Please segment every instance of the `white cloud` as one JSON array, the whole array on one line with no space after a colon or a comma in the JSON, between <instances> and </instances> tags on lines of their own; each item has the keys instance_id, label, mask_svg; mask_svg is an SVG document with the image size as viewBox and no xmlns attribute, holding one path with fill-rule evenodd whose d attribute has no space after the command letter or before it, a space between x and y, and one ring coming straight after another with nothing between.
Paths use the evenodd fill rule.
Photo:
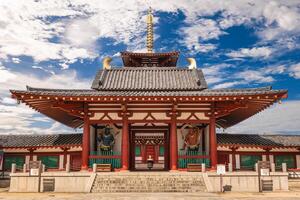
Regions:
<instances>
[{"instance_id":1,"label":"white cloud","mask_svg":"<svg viewBox=\"0 0 300 200\"><path fill-rule=\"evenodd\" d=\"M14 99L7 97L5 97L1 100L0 98L0 103L4 104L8 104L13 105L17 103L18 102Z\"/></svg>"},{"instance_id":2,"label":"white cloud","mask_svg":"<svg viewBox=\"0 0 300 200\"><path fill-rule=\"evenodd\" d=\"M259 35L265 39L270 40L276 39L280 36L284 36L284 34L288 34L287 36L291 33L299 33L300 29L300 21L299 4L292 5L283 5L282 3L274 1L270 1L270 2L266 4L263 11L263 15L266 20L266 24L265 24L267 28L262 30L259 34ZM293 3L293 1L288 2ZM295 4L297 2L295 1L294 1Z\"/></svg>"},{"instance_id":3,"label":"white cloud","mask_svg":"<svg viewBox=\"0 0 300 200\"><path fill-rule=\"evenodd\" d=\"M4 68L0 68L0 83L4 83L9 80L17 78L16 77L16 75L12 73L10 73L7 69L3 67Z\"/></svg>"},{"instance_id":4,"label":"white cloud","mask_svg":"<svg viewBox=\"0 0 300 200\"><path fill-rule=\"evenodd\" d=\"M64 132L72 132L73 130L62 125L60 125L60 128L54 128L54 121L46 117L31 109L23 104L18 105L15 100L11 99L10 96L9 89L23 89L24 91L26 85L29 84L33 87L58 88L75 88L80 89L89 88L91 80L82 79L78 78L77 73L71 70L66 70L59 74L53 74L47 77L42 78L29 73L21 73L13 71L4 68L0 70L1 83L0 92L0 96L2 100L0 100L0 130L1 134L22 134L51 133ZM39 126L35 125L35 123L41 124L45 124L45 126Z\"/></svg>"},{"instance_id":5,"label":"white cloud","mask_svg":"<svg viewBox=\"0 0 300 200\"><path fill-rule=\"evenodd\" d=\"M99 31L96 25L91 24L89 18L85 18L87 19L80 19L72 21L68 24L67 23L66 29L64 35L64 39L68 42L69 42L75 46L80 47L92 47L94 46L99 34Z\"/></svg>"},{"instance_id":6,"label":"white cloud","mask_svg":"<svg viewBox=\"0 0 300 200\"><path fill-rule=\"evenodd\" d=\"M242 84L240 81L234 81L232 82L227 82L215 85L213 88L215 89L230 88L234 86Z\"/></svg>"},{"instance_id":7,"label":"white cloud","mask_svg":"<svg viewBox=\"0 0 300 200\"><path fill-rule=\"evenodd\" d=\"M12 62L18 64L22 61L18 58L12 58Z\"/></svg>"},{"instance_id":8,"label":"white cloud","mask_svg":"<svg viewBox=\"0 0 300 200\"><path fill-rule=\"evenodd\" d=\"M50 59L57 59L61 61L74 62L74 59L89 58L94 58L98 53L94 47L95 43L98 38L105 38L110 37L115 39L117 44L123 42L131 48L136 46L142 40L138 39L145 34L145 12L148 6L145 2L141 2L133 0L124 1L120 0L102 2L91 0L78 0L70 2L66 0L54 1L22 1L12 0L10 1L1 2L0 7L1 11L0 16L0 57L6 60L8 55L13 56L17 56L24 55L31 56L37 61L42 61ZM184 13L186 26L179 31L184 37L182 42L190 49L196 52L200 51L205 52L210 51L216 48L215 44L205 43L210 39L218 39L220 35L225 34L224 30L232 26L243 24L249 25L259 21L262 25L257 33L263 38L273 39L280 35L287 33L297 33L300 29L300 14L297 2L289 1L279 1L275 2L250 0L246 1L239 1L235 0L227 1L210 1L206 0L198 1L167 1L154 0L150 3L156 13L159 11L176 13L180 10ZM219 13L219 18L215 20L203 18L203 16L212 16ZM69 53L65 53L71 51L75 53L72 57ZM52 17L56 17L54 20L48 20ZM158 22L156 14L154 20ZM248 53L253 54L250 49Z\"/></svg>"},{"instance_id":9,"label":"white cloud","mask_svg":"<svg viewBox=\"0 0 300 200\"><path fill-rule=\"evenodd\" d=\"M300 123L296 123L300 121L300 115L296 114L300 112L300 101L285 101L281 104L277 104L269 108L238 124L232 127L227 130L228 132L243 133L253 133L260 134L264 133L291 134L300 133Z\"/></svg>"},{"instance_id":10,"label":"white cloud","mask_svg":"<svg viewBox=\"0 0 300 200\"><path fill-rule=\"evenodd\" d=\"M201 19L194 21L189 27L185 27L180 30L184 35L184 43L189 49L194 50L197 52L205 52L213 50L217 47L216 46L212 44L204 44L204 41L212 39L218 39L220 35L225 34L217 25L217 24L214 20L208 19Z\"/></svg>"},{"instance_id":11,"label":"white cloud","mask_svg":"<svg viewBox=\"0 0 300 200\"><path fill-rule=\"evenodd\" d=\"M246 57L261 58L268 58L272 53L272 49L271 49L268 47L255 47L251 48L242 48L237 51L233 51L229 53L225 54L228 56L234 58L242 58Z\"/></svg>"},{"instance_id":12,"label":"white cloud","mask_svg":"<svg viewBox=\"0 0 300 200\"><path fill-rule=\"evenodd\" d=\"M240 72L236 74L236 76L237 78L245 80L248 83L252 82L261 83L269 83L274 81L273 77L271 76L266 75L263 71L245 70L247 71Z\"/></svg>"},{"instance_id":13,"label":"white cloud","mask_svg":"<svg viewBox=\"0 0 300 200\"><path fill-rule=\"evenodd\" d=\"M55 75L55 72L51 70L49 70L43 67L39 66L37 66L33 65L32 68L35 69L39 69L45 72L49 73L53 75Z\"/></svg>"},{"instance_id":14,"label":"white cloud","mask_svg":"<svg viewBox=\"0 0 300 200\"><path fill-rule=\"evenodd\" d=\"M298 64L291 65L288 70L290 75L291 76L297 79L300 79L300 63L296 63Z\"/></svg>"},{"instance_id":15,"label":"white cloud","mask_svg":"<svg viewBox=\"0 0 300 200\"><path fill-rule=\"evenodd\" d=\"M228 64L215 64L217 65L207 66L203 67L202 70L205 76L205 78L208 84L211 85L222 82L223 81L227 78L225 70L226 70L232 66Z\"/></svg>"},{"instance_id":16,"label":"white cloud","mask_svg":"<svg viewBox=\"0 0 300 200\"><path fill-rule=\"evenodd\" d=\"M270 66L263 68L263 71L268 74L283 74L286 70L287 69L285 65L273 65L275 66Z\"/></svg>"}]
</instances>

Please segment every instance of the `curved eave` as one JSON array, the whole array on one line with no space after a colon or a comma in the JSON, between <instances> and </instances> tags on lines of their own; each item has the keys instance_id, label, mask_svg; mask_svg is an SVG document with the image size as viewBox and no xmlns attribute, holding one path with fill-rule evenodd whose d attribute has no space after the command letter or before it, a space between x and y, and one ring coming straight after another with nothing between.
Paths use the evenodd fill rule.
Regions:
<instances>
[{"instance_id":1,"label":"curved eave","mask_svg":"<svg viewBox=\"0 0 300 200\"><path fill-rule=\"evenodd\" d=\"M266 109L272 105L276 102L283 98L286 98L286 95L282 95L281 93L281 97L279 99L271 98L267 100L261 101L253 100L249 100L246 107L237 109L231 112L229 115L223 116L217 119L217 123L220 127L224 128L228 128L237 124L255 115L256 114L261 112Z\"/></svg>"},{"instance_id":2,"label":"curved eave","mask_svg":"<svg viewBox=\"0 0 300 200\"><path fill-rule=\"evenodd\" d=\"M66 102L75 103L83 105L84 102L98 102L105 103L126 102L143 103L147 102L152 103L171 103L175 102L180 103L226 102L245 102L245 106L237 108L221 116L217 116L217 123L220 127L227 128L236 124L260 112L273 104L283 98L287 98L287 90L262 90L246 90L226 90L222 91L218 90L190 91L180 93L174 92L165 92L157 93L153 92L148 95L142 91L138 95L134 92L123 93L121 92L110 92L90 90L65 90L28 88L28 91L11 90L12 97L26 104L30 107L43 114L61 123L73 128L81 127L83 123L83 113L70 113L68 109L62 109L52 105L62 102Z\"/></svg>"}]
</instances>

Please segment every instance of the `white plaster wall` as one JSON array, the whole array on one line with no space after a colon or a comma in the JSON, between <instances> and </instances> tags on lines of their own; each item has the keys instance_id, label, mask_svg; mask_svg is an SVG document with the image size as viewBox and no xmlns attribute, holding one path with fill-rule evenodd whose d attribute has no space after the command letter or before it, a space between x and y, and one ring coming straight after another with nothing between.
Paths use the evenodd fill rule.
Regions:
<instances>
[{"instance_id":1,"label":"white plaster wall","mask_svg":"<svg viewBox=\"0 0 300 200\"><path fill-rule=\"evenodd\" d=\"M122 130L121 128L119 132L116 136L115 134L115 144L113 150L119 152L121 152L122 136Z\"/></svg>"},{"instance_id":2,"label":"white plaster wall","mask_svg":"<svg viewBox=\"0 0 300 200\"><path fill-rule=\"evenodd\" d=\"M270 163L274 163L274 155L269 155L269 159Z\"/></svg>"},{"instance_id":3,"label":"white plaster wall","mask_svg":"<svg viewBox=\"0 0 300 200\"><path fill-rule=\"evenodd\" d=\"M33 155L33 161L37 161L37 155Z\"/></svg>"},{"instance_id":4,"label":"white plaster wall","mask_svg":"<svg viewBox=\"0 0 300 200\"><path fill-rule=\"evenodd\" d=\"M30 155L26 155L25 158L25 164L28 165L29 165L30 157Z\"/></svg>"},{"instance_id":5,"label":"white plaster wall","mask_svg":"<svg viewBox=\"0 0 300 200\"><path fill-rule=\"evenodd\" d=\"M240 169L240 155L239 154L235 154L236 165L236 169Z\"/></svg>"},{"instance_id":6,"label":"white plaster wall","mask_svg":"<svg viewBox=\"0 0 300 200\"><path fill-rule=\"evenodd\" d=\"M262 161L267 161L267 156L266 155L262 155Z\"/></svg>"},{"instance_id":7,"label":"white plaster wall","mask_svg":"<svg viewBox=\"0 0 300 200\"><path fill-rule=\"evenodd\" d=\"M184 144L184 139L181 133L180 129L177 129L177 134L178 146L178 150L182 149ZM185 135L187 131L185 130L183 132Z\"/></svg>"},{"instance_id":8,"label":"white plaster wall","mask_svg":"<svg viewBox=\"0 0 300 200\"><path fill-rule=\"evenodd\" d=\"M300 155L296 155L296 166L298 170L300 167Z\"/></svg>"},{"instance_id":9,"label":"white plaster wall","mask_svg":"<svg viewBox=\"0 0 300 200\"><path fill-rule=\"evenodd\" d=\"M71 159L70 161L70 154L67 154L67 163L70 163Z\"/></svg>"},{"instance_id":10,"label":"white plaster wall","mask_svg":"<svg viewBox=\"0 0 300 200\"><path fill-rule=\"evenodd\" d=\"M257 173L255 172L227 172L223 177L223 186L228 185L232 186L231 191L244 192L257 192L259 191L258 184L258 180ZM273 191L288 191L288 174L286 173L278 172L277 172L270 173L271 176L262 177L262 179L269 180L273 180ZM208 191L211 192L219 192L220 190L220 176L219 176L215 174L209 173L208 178L212 187L212 191Z\"/></svg>"},{"instance_id":11,"label":"white plaster wall","mask_svg":"<svg viewBox=\"0 0 300 200\"><path fill-rule=\"evenodd\" d=\"M233 164L233 155L231 154L229 154L229 163Z\"/></svg>"},{"instance_id":12,"label":"white plaster wall","mask_svg":"<svg viewBox=\"0 0 300 200\"><path fill-rule=\"evenodd\" d=\"M210 145L209 144L210 140L209 135L209 124L205 129L204 133L205 135L205 145L206 155L209 155L210 153L209 148L210 150Z\"/></svg>"},{"instance_id":13,"label":"white plaster wall","mask_svg":"<svg viewBox=\"0 0 300 200\"><path fill-rule=\"evenodd\" d=\"M54 192L90 192L91 187L95 177L95 173L86 173L76 172L72 173L54 172L48 172L42 173L41 182L41 191L43 191L43 186L42 182L44 177L51 178L55 178L55 188ZM16 174L11 174L11 179L9 192L38 192L39 177L31 177L26 173L14 173Z\"/></svg>"},{"instance_id":14,"label":"white plaster wall","mask_svg":"<svg viewBox=\"0 0 300 200\"><path fill-rule=\"evenodd\" d=\"M64 169L64 155L59 155L59 169Z\"/></svg>"},{"instance_id":15,"label":"white plaster wall","mask_svg":"<svg viewBox=\"0 0 300 200\"><path fill-rule=\"evenodd\" d=\"M95 139L95 128L92 126L90 126L90 151L96 151L96 149L94 149L96 140Z\"/></svg>"}]
</instances>

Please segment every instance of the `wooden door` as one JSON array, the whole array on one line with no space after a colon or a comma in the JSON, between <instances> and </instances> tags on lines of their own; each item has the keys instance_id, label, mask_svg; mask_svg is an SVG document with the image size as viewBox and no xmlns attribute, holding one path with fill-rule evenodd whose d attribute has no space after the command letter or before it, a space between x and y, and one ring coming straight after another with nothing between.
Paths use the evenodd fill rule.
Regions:
<instances>
[{"instance_id":1,"label":"wooden door","mask_svg":"<svg viewBox=\"0 0 300 200\"><path fill-rule=\"evenodd\" d=\"M227 165L229 162L229 154L218 154L218 162L219 164L223 164Z\"/></svg>"},{"instance_id":2,"label":"wooden door","mask_svg":"<svg viewBox=\"0 0 300 200\"><path fill-rule=\"evenodd\" d=\"M155 161L156 160L155 155L156 155L155 152L155 145L146 145L145 151L146 159L147 160L151 155L151 158Z\"/></svg>"},{"instance_id":3,"label":"wooden door","mask_svg":"<svg viewBox=\"0 0 300 200\"><path fill-rule=\"evenodd\" d=\"M70 163L71 161L71 166L70 166L72 171L80 171L81 169L81 162L82 158L81 160L81 155L71 155L70 160L71 160Z\"/></svg>"}]
</instances>

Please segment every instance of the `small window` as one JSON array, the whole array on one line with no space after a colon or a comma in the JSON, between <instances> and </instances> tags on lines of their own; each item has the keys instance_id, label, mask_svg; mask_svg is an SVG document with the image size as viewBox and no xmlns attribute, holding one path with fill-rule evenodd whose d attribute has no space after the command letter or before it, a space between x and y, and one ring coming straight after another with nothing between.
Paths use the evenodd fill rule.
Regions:
<instances>
[{"instance_id":1,"label":"small window","mask_svg":"<svg viewBox=\"0 0 300 200\"><path fill-rule=\"evenodd\" d=\"M254 169L256 163L262 159L263 158L259 155L241 155L241 168L244 169Z\"/></svg>"},{"instance_id":2,"label":"small window","mask_svg":"<svg viewBox=\"0 0 300 200\"><path fill-rule=\"evenodd\" d=\"M141 156L141 147L139 146L135 146L135 156Z\"/></svg>"},{"instance_id":3,"label":"small window","mask_svg":"<svg viewBox=\"0 0 300 200\"><path fill-rule=\"evenodd\" d=\"M275 158L275 164L277 168L281 168L282 167L282 163L286 163L287 164L287 168L290 169L296 168L295 167L295 157L292 155L276 155Z\"/></svg>"},{"instance_id":4,"label":"small window","mask_svg":"<svg viewBox=\"0 0 300 200\"><path fill-rule=\"evenodd\" d=\"M58 168L59 166L59 157L57 156L39 156L38 159L39 160L48 168Z\"/></svg>"},{"instance_id":5,"label":"small window","mask_svg":"<svg viewBox=\"0 0 300 200\"><path fill-rule=\"evenodd\" d=\"M164 149L165 151L164 146L160 146L159 149L159 156L164 156Z\"/></svg>"},{"instance_id":6,"label":"small window","mask_svg":"<svg viewBox=\"0 0 300 200\"><path fill-rule=\"evenodd\" d=\"M11 167L13 163L15 163L17 167L17 169L22 169L25 162L25 157L23 156L5 156L4 161L5 159L4 164L4 169L7 170L11 170Z\"/></svg>"}]
</instances>

